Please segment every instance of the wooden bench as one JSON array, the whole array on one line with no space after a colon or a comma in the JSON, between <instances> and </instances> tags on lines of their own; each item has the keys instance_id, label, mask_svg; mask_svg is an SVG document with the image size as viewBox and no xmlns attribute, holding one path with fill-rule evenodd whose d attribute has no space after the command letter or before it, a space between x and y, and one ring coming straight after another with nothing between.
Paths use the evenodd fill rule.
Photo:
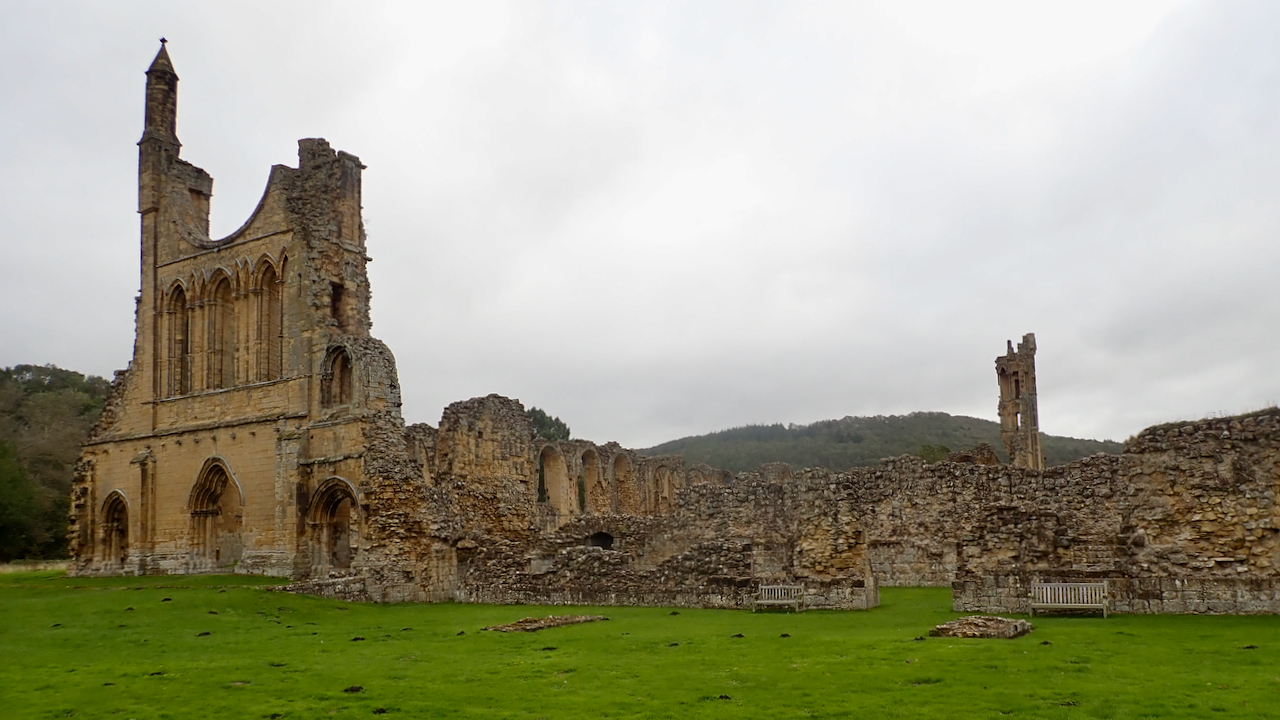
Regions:
<instances>
[{"instance_id":1,"label":"wooden bench","mask_svg":"<svg viewBox=\"0 0 1280 720\"><path fill-rule=\"evenodd\" d=\"M801 611L804 594L803 586L787 585L777 586L760 586L756 597L753 603L753 613L762 607L777 606L792 606L796 612Z\"/></svg>"},{"instance_id":2,"label":"wooden bench","mask_svg":"<svg viewBox=\"0 0 1280 720\"><path fill-rule=\"evenodd\" d=\"M1105 619L1108 614L1108 584L1104 581L1097 583L1032 583L1031 614L1034 618L1035 610L1068 609L1101 610Z\"/></svg>"}]
</instances>

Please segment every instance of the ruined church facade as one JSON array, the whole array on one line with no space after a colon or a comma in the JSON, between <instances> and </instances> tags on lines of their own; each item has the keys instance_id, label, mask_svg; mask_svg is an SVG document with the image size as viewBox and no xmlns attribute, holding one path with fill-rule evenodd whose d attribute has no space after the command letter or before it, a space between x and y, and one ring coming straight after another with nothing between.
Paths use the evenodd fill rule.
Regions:
<instances>
[{"instance_id":1,"label":"ruined church facade","mask_svg":"<svg viewBox=\"0 0 1280 720\"><path fill-rule=\"evenodd\" d=\"M139 142L138 209L141 227L141 288L137 301L135 350L83 452L73 496L73 542L79 567L99 572L156 573L230 571L287 575L347 567L359 543L361 456L371 424L383 417L399 417L399 394L393 358L386 346L369 336L367 257L360 208L361 163L357 157L333 150L322 140L301 140L298 167L273 166L263 197L251 217L228 238L208 237L212 177L181 158L176 128L178 77L163 45L147 72L144 134Z\"/></svg>"},{"instance_id":2,"label":"ruined church facade","mask_svg":"<svg viewBox=\"0 0 1280 720\"><path fill-rule=\"evenodd\" d=\"M138 155L142 271L133 359L117 377L102 417L83 449L72 497L73 574L252 573L293 578L296 591L354 600L746 607L761 584L801 585L809 607L871 608L882 585L950 585L957 611L1026 612L1031 582L1108 580L1117 612L1280 612L1280 410L1149 428L1128 441L1123 452L1044 469L1039 444L1033 334L996 360L1002 435L1013 463L1001 465L987 446L934 463L906 456L848 470L796 469L778 463L737 475L672 457L647 457L613 444L537 437L520 401L493 395L452 404L436 426L404 424L394 357L370 332L366 240L360 213L361 161L317 139L299 141L298 167L274 166L259 207L239 230L218 241L207 236L212 178L180 157L176 128L177 76L163 47L147 73L146 121Z\"/></svg>"}]
</instances>

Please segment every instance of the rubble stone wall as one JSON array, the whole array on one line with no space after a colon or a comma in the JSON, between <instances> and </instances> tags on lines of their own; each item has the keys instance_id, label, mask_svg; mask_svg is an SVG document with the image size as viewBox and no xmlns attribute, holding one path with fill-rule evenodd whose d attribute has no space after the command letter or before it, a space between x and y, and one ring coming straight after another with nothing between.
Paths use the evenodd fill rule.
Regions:
<instances>
[{"instance_id":1,"label":"rubble stone wall","mask_svg":"<svg viewBox=\"0 0 1280 720\"><path fill-rule=\"evenodd\" d=\"M991 509L963 547L965 554L953 586L955 608L964 611L1020 611L1028 608L1031 582L1108 582L1112 605L1118 612L1279 613L1280 515L1274 500L1280 485L1280 412L1273 408L1248 415L1150 427L1127 443L1124 455L1108 463L1086 463L1063 467L1051 494Z\"/></svg>"}]
</instances>

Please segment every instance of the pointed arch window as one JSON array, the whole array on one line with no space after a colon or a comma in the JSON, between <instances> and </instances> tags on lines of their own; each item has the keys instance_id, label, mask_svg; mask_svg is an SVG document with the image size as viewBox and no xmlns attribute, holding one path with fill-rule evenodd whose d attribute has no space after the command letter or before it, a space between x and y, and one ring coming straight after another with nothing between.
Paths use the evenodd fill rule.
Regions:
<instances>
[{"instance_id":1,"label":"pointed arch window","mask_svg":"<svg viewBox=\"0 0 1280 720\"><path fill-rule=\"evenodd\" d=\"M259 316L257 324L257 379L261 381L274 380L282 377L283 314L282 287L274 268L269 265L263 271L260 282L260 293Z\"/></svg>"},{"instance_id":2,"label":"pointed arch window","mask_svg":"<svg viewBox=\"0 0 1280 720\"><path fill-rule=\"evenodd\" d=\"M190 313L184 289L179 286L174 288L168 299L165 316L168 332L165 353L165 393L168 397L188 394L191 390L191 358Z\"/></svg>"},{"instance_id":3,"label":"pointed arch window","mask_svg":"<svg viewBox=\"0 0 1280 720\"><path fill-rule=\"evenodd\" d=\"M235 365L237 346L237 331L234 298L229 278L223 276L217 282L210 296L211 304L209 310L208 375L210 389L218 389L232 387L236 381Z\"/></svg>"},{"instance_id":4,"label":"pointed arch window","mask_svg":"<svg viewBox=\"0 0 1280 720\"><path fill-rule=\"evenodd\" d=\"M332 407L350 404L352 399L353 369L350 357L345 348L339 347L330 352L326 370L322 376L322 394L321 401L323 406Z\"/></svg>"}]
</instances>

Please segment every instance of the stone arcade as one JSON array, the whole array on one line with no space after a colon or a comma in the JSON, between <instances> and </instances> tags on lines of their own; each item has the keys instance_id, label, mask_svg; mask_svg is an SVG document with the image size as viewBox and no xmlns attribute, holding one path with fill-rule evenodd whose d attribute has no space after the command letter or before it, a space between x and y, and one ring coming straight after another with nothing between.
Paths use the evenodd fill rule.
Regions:
<instances>
[{"instance_id":1,"label":"stone arcade","mask_svg":"<svg viewBox=\"0 0 1280 720\"><path fill-rule=\"evenodd\" d=\"M142 277L133 360L117 377L104 415L84 447L72 499L74 574L255 573L295 578L295 590L359 600L630 604L746 608L760 584L803 584L809 607L866 608L878 605L878 585L950 585L960 610L1026 612L1030 582L1108 578L1117 612L1280 612L1280 515L1274 497L1280 482L1280 411L1150 428L1128 442L1123 456L1098 456L1060 467L1042 468L1035 398L1033 335L997 360L1003 435L1014 465L999 465L988 447L932 464L907 456L841 472L772 465L741 475L579 440L552 442L536 437L519 402L492 394L446 407L438 428L403 424L394 356L371 335L359 160L316 139L299 141L299 167L274 166L260 205L240 229L221 241L208 238L211 177L180 158L176 129L176 74L163 46L147 73L146 119L139 154Z\"/></svg>"}]
</instances>

